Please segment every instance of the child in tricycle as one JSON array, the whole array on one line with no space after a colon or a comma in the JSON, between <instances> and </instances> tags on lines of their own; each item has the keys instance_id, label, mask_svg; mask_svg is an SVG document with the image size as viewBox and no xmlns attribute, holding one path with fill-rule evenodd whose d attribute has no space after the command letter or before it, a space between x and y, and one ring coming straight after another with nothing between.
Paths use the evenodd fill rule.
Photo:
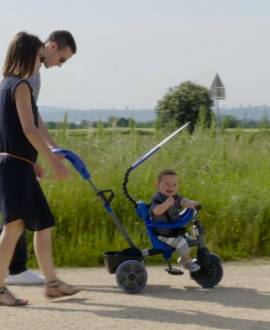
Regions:
<instances>
[{"instance_id":1,"label":"child in tricycle","mask_svg":"<svg viewBox=\"0 0 270 330\"><path fill-rule=\"evenodd\" d=\"M196 210L196 206L200 206L199 202L184 198L178 195L178 176L175 171L168 169L164 169L158 173L156 186L158 191L151 200L150 206L152 221L155 222L174 222L179 221L179 211L182 207ZM156 228L155 234L160 241L163 242L176 249L179 256L177 262L182 264L184 268L189 270L191 272L199 271L200 266L193 262L189 254L190 250L187 242L185 238L179 235L180 231L174 229L160 228Z\"/></svg>"}]
</instances>

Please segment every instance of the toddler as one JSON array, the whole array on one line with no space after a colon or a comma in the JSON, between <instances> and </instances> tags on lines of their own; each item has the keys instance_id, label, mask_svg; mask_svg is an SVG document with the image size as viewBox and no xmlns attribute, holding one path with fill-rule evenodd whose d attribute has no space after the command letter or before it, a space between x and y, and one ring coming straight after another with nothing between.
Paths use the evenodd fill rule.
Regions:
<instances>
[{"instance_id":1,"label":"toddler","mask_svg":"<svg viewBox=\"0 0 270 330\"><path fill-rule=\"evenodd\" d=\"M151 201L150 207L152 219L153 222L174 222L179 221L179 209L183 207L186 208L190 208L196 210L195 207L199 205L199 202L193 201L182 197L177 194L178 188L178 176L175 171L168 169L164 169L158 174L156 188L157 186L158 191ZM189 254L190 250L187 242L185 238L172 233L172 229L162 228L157 228L157 238L161 241L176 249L177 252L180 257L177 261L182 264L184 268L189 270L191 272L199 271L200 266L193 262Z\"/></svg>"}]
</instances>

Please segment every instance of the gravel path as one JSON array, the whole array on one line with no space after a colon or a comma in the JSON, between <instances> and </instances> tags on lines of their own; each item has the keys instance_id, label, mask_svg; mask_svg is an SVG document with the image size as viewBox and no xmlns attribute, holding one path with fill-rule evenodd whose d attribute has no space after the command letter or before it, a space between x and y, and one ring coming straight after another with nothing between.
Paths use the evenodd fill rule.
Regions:
<instances>
[{"instance_id":1,"label":"gravel path","mask_svg":"<svg viewBox=\"0 0 270 330\"><path fill-rule=\"evenodd\" d=\"M182 329L186 330L209 329L238 329L245 330L270 329L270 261L254 261L249 262L223 263L224 269L224 277L219 286L212 289L201 289L195 282L190 280L186 270L184 276L170 276L160 266L154 267L147 267L148 275L148 282L144 290L137 294L128 295L120 290L116 284L115 275L109 275L105 268L71 269L58 269L58 276L66 282L84 286L84 291L72 297L67 297L49 301L43 297L44 288L39 286L27 287L12 286L8 287L19 297L29 299L30 305L18 308L0 307L0 330L57 330L112 329Z\"/></svg>"}]
</instances>

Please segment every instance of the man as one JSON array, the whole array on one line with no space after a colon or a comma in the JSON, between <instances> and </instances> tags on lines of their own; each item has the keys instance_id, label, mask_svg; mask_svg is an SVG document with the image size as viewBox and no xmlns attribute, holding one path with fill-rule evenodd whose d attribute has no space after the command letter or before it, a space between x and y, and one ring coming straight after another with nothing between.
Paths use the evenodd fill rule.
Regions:
<instances>
[{"instance_id":1,"label":"man","mask_svg":"<svg viewBox=\"0 0 270 330\"><path fill-rule=\"evenodd\" d=\"M44 65L47 69L56 66L60 67L75 54L77 49L75 41L70 32L66 31L53 31L45 42L44 57ZM31 285L44 284L45 282L44 277L36 274L30 271L26 268L27 259L26 236L25 230L17 244L11 264L9 269L9 273L7 277L8 283L10 285ZM52 150L60 148L52 138L46 128L42 119L39 114L38 121L39 129L44 139ZM30 78L29 81L33 89L33 95L37 103L41 84L40 75L39 71L35 76ZM62 155L57 156L61 160L65 157Z\"/></svg>"}]
</instances>

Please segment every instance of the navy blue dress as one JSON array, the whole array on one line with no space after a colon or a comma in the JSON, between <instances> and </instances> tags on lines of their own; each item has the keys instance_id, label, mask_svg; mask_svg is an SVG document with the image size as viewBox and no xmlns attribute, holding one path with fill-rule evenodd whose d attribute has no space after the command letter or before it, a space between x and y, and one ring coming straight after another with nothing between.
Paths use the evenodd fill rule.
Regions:
<instances>
[{"instance_id":1,"label":"navy blue dress","mask_svg":"<svg viewBox=\"0 0 270 330\"><path fill-rule=\"evenodd\" d=\"M55 225L55 221L39 183L36 178L33 165L25 161L12 157L4 155L0 155L0 208L2 219L2 226L16 220L21 219L25 222L25 228L31 231L37 231L49 228ZM13 97L14 92L17 86L22 82L26 82L29 86L31 93L32 110L36 127L38 127L38 113L36 104L32 94L31 88L28 82L17 76L18 77L6 77L0 85L0 153L7 153L21 157L35 163L39 154L26 137L21 124Z\"/></svg>"}]
</instances>

